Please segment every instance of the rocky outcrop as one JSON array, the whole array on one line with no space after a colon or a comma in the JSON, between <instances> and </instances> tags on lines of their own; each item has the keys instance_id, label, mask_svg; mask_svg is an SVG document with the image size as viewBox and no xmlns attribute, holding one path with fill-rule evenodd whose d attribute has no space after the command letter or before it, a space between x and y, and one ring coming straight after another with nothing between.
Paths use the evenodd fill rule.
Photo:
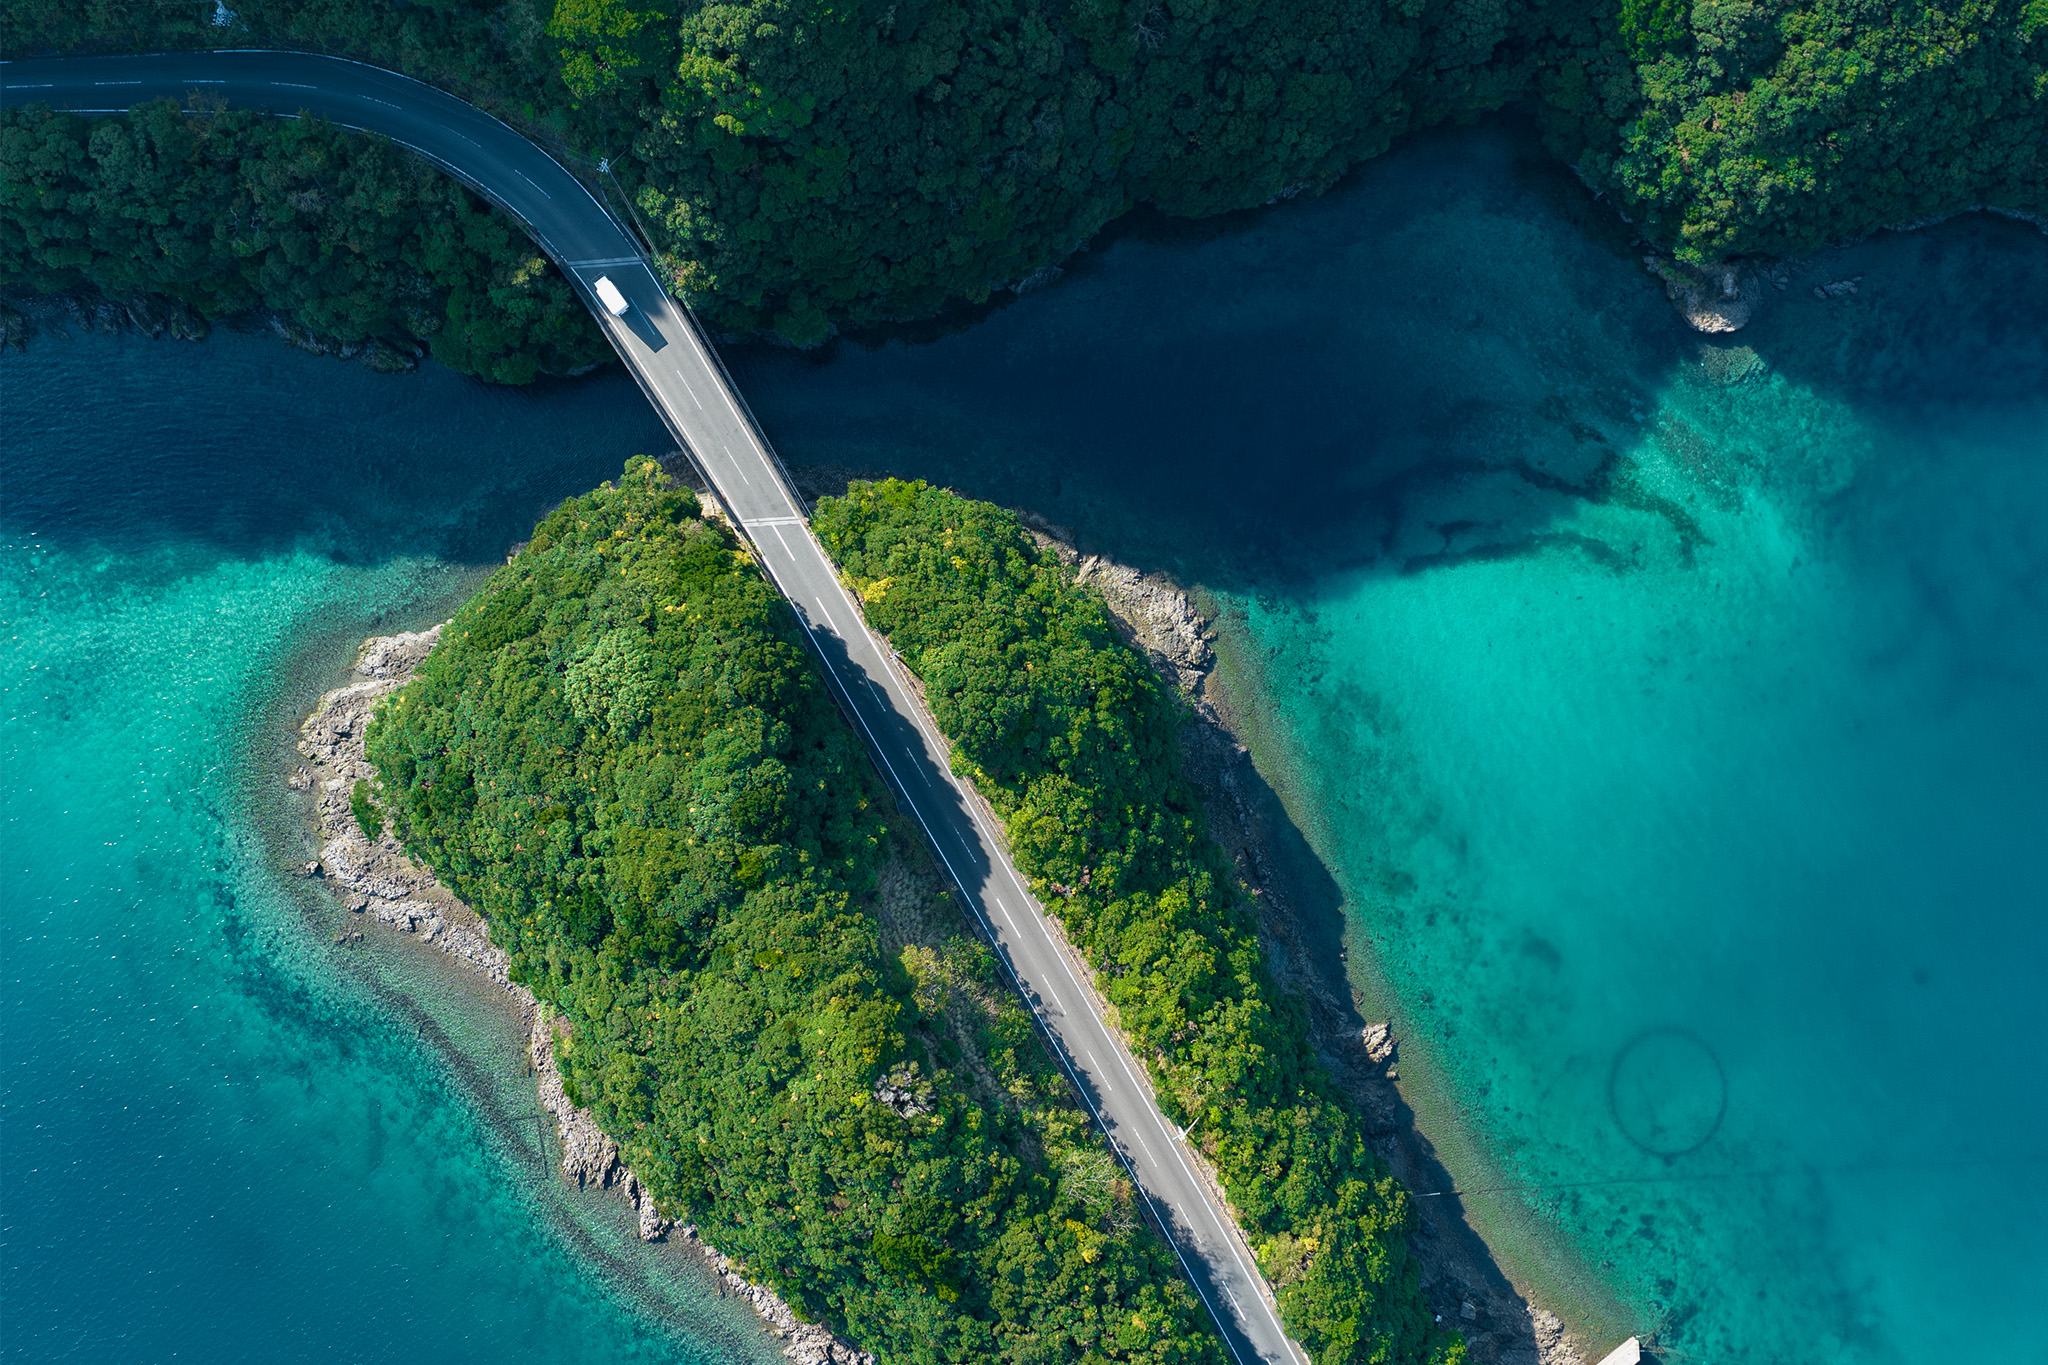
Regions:
<instances>
[{"instance_id":1,"label":"rocky outcrop","mask_svg":"<svg viewBox=\"0 0 2048 1365\"><path fill-rule=\"evenodd\" d=\"M556 1040L568 1032L566 1025L543 1007L534 1011L529 1039L529 1055L536 1078L539 1104L554 1119L562 1153L561 1169L564 1177L582 1188L610 1188L622 1175L617 1142L604 1133L588 1110L578 1107L567 1096L554 1049Z\"/></svg>"},{"instance_id":2,"label":"rocky outcrop","mask_svg":"<svg viewBox=\"0 0 2048 1365\"><path fill-rule=\"evenodd\" d=\"M375 784L375 773L364 752L365 729L377 704L406 681L439 639L441 627L371 640L361 650L353 672L358 680L326 694L301 727L298 751L305 762L288 780L289 786L312 793L321 856L308 872L328 878L347 909L434 943L511 990L506 954L490 941L484 922L440 885L432 873L408 859L388 829L372 840L356 820L350 803L357 781Z\"/></svg>"},{"instance_id":3,"label":"rocky outcrop","mask_svg":"<svg viewBox=\"0 0 2048 1365\"><path fill-rule=\"evenodd\" d=\"M933 1113L933 1082L920 1076L918 1063L901 1063L875 1082L872 1093L877 1103L906 1119L923 1117Z\"/></svg>"},{"instance_id":4,"label":"rocky outcrop","mask_svg":"<svg viewBox=\"0 0 2048 1365\"><path fill-rule=\"evenodd\" d=\"M1750 321L1758 304L1773 290L1783 291L1789 279L1789 268L1785 263L1730 262L1708 267L1692 266L1654 255L1643 256L1645 267L1663 281L1667 295L1690 325L1704 333L1726 333L1738 330Z\"/></svg>"},{"instance_id":5,"label":"rocky outcrop","mask_svg":"<svg viewBox=\"0 0 2048 1365\"><path fill-rule=\"evenodd\" d=\"M1200 680L1213 665L1214 657L1207 633L1208 627L1186 594L1162 578L1146 575L1132 567L1095 555L1082 555L1069 544L1063 530L1028 516L1023 518L1037 542L1075 570L1076 581L1091 585L1104 599L1127 639L1144 653L1164 679L1184 693L1198 692Z\"/></svg>"},{"instance_id":6,"label":"rocky outcrop","mask_svg":"<svg viewBox=\"0 0 2048 1365\"><path fill-rule=\"evenodd\" d=\"M63 339L73 331L115 333L132 332L152 339L203 340L211 333L210 323L187 304L161 295L141 294L125 299L114 299L92 290L45 295L14 291L0 307L0 345L20 351L39 330Z\"/></svg>"},{"instance_id":7,"label":"rocky outcrop","mask_svg":"<svg viewBox=\"0 0 2048 1365\"><path fill-rule=\"evenodd\" d=\"M1392 1032L1391 1022L1370 1023L1362 1030L1361 1037L1362 1050L1368 1062L1374 1065L1384 1067L1390 1065L1395 1059L1397 1048Z\"/></svg>"},{"instance_id":8,"label":"rocky outcrop","mask_svg":"<svg viewBox=\"0 0 2048 1365\"><path fill-rule=\"evenodd\" d=\"M298 751L303 761L286 783L312 795L321 857L295 871L327 881L345 908L431 942L489 977L517 999L530 1018L529 1050L541 1108L554 1119L564 1178L585 1189L615 1190L633 1207L642 1241L674 1240L703 1254L726 1292L747 1299L796 1365L874 1365L874 1358L823 1327L803 1320L771 1289L747 1282L736 1263L660 1212L655 1197L624 1163L617 1142L604 1132L592 1114L569 1099L554 1048L569 1027L509 976L509 958L490 938L487 924L442 886L430 871L409 860L388 829L371 838L358 822L350 803L357 781L375 785L376 775L365 754L366 727L378 703L407 682L439 641L441 625L429 630L367 640L356 658L352 681L324 695L301 727ZM362 930L347 930L337 935L337 943L365 942Z\"/></svg>"},{"instance_id":9,"label":"rocky outcrop","mask_svg":"<svg viewBox=\"0 0 2048 1365\"><path fill-rule=\"evenodd\" d=\"M1534 1341L1541 1365L1584 1365L1584 1358L1567 1334L1561 1322L1553 1313L1536 1308L1531 1315Z\"/></svg>"},{"instance_id":10,"label":"rocky outcrop","mask_svg":"<svg viewBox=\"0 0 2048 1365\"><path fill-rule=\"evenodd\" d=\"M281 314L272 314L268 320L269 331L287 344L316 355L358 360L372 370L382 373L398 373L416 369L419 361L426 353L423 347L414 342L397 343L375 338L358 342L344 342L322 337L300 323Z\"/></svg>"},{"instance_id":11,"label":"rocky outcrop","mask_svg":"<svg viewBox=\"0 0 2048 1365\"><path fill-rule=\"evenodd\" d=\"M726 1292L749 1302L773 1334L782 1340L784 1356L800 1365L875 1365L875 1356L859 1350L820 1327L799 1319L783 1300L771 1291L744 1278L737 1263L698 1240L693 1226L678 1228L678 1237L702 1249Z\"/></svg>"}]
</instances>

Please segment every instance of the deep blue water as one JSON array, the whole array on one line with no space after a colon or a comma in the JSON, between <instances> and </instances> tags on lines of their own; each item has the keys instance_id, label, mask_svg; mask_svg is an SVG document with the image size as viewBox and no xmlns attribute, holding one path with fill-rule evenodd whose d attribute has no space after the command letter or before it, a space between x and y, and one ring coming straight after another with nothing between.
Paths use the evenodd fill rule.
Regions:
<instances>
[{"instance_id":1,"label":"deep blue water","mask_svg":"<svg viewBox=\"0 0 2048 1365\"><path fill-rule=\"evenodd\" d=\"M1982 216L1828 253L1734 338L1691 334L1645 277L1627 230L1509 126L1417 141L1325 197L1202 226L1135 225L1078 260L1055 287L945 332L808 357L741 351L734 371L791 463L914 473L1044 514L1100 548L1208 587L1256 755L1335 879L1364 1008L1399 1021L1409 1093L1462 1186L1517 1189L1465 1201L1516 1274L1588 1323L1662 1331L1673 1361L2029 1359L2022 1310L2046 1282L2042 989L2048 946L2038 852L2048 815L2048 237ZM288 725L367 632L431 621L550 504L669 444L621 375L509 394L433 372L393 379L227 335L195 348L111 338L46 339L0 363L5 597L5 1283L9 1346L25 1357L461 1359L509 1347L561 1359L754 1359L760 1342L683 1272L626 1244L615 1210L542 1179L516 1049L503 1018L430 961L329 949L330 912L277 869L292 853L276 791ZM1861 276L1855 296L1819 303L1813 284Z\"/></svg>"}]
</instances>

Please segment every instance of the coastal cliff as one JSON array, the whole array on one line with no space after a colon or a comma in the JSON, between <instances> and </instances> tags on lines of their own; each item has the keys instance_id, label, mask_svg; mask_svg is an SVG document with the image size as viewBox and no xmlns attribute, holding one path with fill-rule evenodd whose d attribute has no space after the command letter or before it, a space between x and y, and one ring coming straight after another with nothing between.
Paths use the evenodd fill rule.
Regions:
<instances>
[{"instance_id":1,"label":"coastal cliff","mask_svg":"<svg viewBox=\"0 0 2048 1365\"><path fill-rule=\"evenodd\" d=\"M654 1198L620 1156L618 1143L603 1131L591 1113L568 1098L555 1053L555 1042L568 1028L524 987L510 980L508 954L491 941L487 924L427 870L407 857L389 830L369 838L350 805L357 782L375 782L376 774L364 751L369 718L383 699L404 685L441 639L442 625L427 630L365 640L353 667L354 680L323 695L301 727L297 748L304 762L288 780L288 786L311 794L321 857L302 871L326 880L344 908L402 932L415 934L501 986L530 1019L529 1049L540 1105L555 1121L563 1177L580 1188L616 1191L635 1212L642 1241L675 1240L699 1250L727 1292L749 1301L788 1359L800 1365L873 1365L874 1357L822 1327L801 1319L774 1290L744 1279L731 1259L698 1237L694 1226L676 1224L658 1211ZM361 941L364 931L352 929L341 937Z\"/></svg>"}]
</instances>

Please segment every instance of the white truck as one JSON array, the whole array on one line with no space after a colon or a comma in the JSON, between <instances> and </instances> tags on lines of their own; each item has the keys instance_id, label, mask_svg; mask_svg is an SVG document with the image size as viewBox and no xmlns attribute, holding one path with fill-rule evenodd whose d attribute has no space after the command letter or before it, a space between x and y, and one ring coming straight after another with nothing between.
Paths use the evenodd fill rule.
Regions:
<instances>
[{"instance_id":1,"label":"white truck","mask_svg":"<svg viewBox=\"0 0 2048 1365\"><path fill-rule=\"evenodd\" d=\"M629 303L614 283L606 276L600 276L593 282L593 289L597 297L611 315L615 317L623 317L629 310Z\"/></svg>"}]
</instances>

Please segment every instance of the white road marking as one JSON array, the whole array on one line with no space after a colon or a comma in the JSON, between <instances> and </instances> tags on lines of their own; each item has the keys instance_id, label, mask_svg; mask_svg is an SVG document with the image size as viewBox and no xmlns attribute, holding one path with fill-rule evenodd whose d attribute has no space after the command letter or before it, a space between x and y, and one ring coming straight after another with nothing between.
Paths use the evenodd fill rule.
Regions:
<instances>
[{"instance_id":1,"label":"white road marking","mask_svg":"<svg viewBox=\"0 0 2048 1365\"><path fill-rule=\"evenodd\" d=\"M1251 1277L1246 1267L1239 1238L1223 1225L1220 1213L1205 1196L1197 1200L1223 1237L1223 1241L1240 1273L1248 1282ZM981 810L968 799L967 811L988 847L999 847L983 820ZM1139 1094L1143 1093L1123 1048L1111 1045L1117 1063ZM1174 1147L1173 1154L1189 1185L1197 1189L1202 1189L1180 1148ZM1028 897L1012 866L1005 861L1001 864L1005 874L1021 895ZM1260 1306L1267 1309L1273 1327L1283 1341L1290 1341L1262 1295L1259 1300ZM1069 978L1079 985L1072 966L1065 953L1055 950L1055 955ZM1231 1305L1241 1319L1245 1317L1243 1310L1233 1296ZM1107 1033L1107 1024L1097 1018L1096 1023ZM921 732L924 726L921 715L917 720ZM1045 931L1049 941L1049 931Z\"/></svg>"},{"instance_id":2,"label":"white road marking","mask_svg":"<svg viewBox=\"0 0 2048 1365\"><path fill-rule=\"evenodd\" d=\"M999 956L1015 977L1016 971L1010 945L998 936L986 912L987 905L993 904L1013 933L1018 933L1016 922L1005 902L984 889L979 895L972 889L954 866L945 841L941 840L921 809L913 801L911 810L926 830L954 882L966 892L968 908L977 914L998 950ZM1131 1076L1131 1063L1121 1047L1109 1038L1105 1023L1091 1014L1081 1021L1068 1016L1057 992L1048 988L1048 993L1059 1006L1066 1021L1064 1029L1053 1029L1051 1020L1042 1018L1047 1028L1053 1031L1057 1044L1056 1051L1066 1062L1070 1070L1074 1070L1074 1040L1068 1034L1100 1032L1115 1054L1117 1063L1127 1076ZM1188 1244L1199 1251L1220 1232L1224 1244L1230 1248L1230 1258L1241 1276L1245 1274L1243 1257L1237 1238L1221 1226L1218 1212L1206 1197L1198 1194L1193 1203L1200 1206L1201 1212L1195 1216L1195 1222L1206 1223L1210 1236L1197 1236L1194 1229L1189 1229ZM848 632L840 623L833 610L834 599L846 596L842 585L840 593L824 593L817 599L830 630L851 645L865 638L872 645L872 639L864 629ZM927 747L923 757L926 762L938 762L936 755L943 753L943 743L931 734L926 717L906 698L898 710L909 716ZM894 762L880 744L860 709L855 707L852 715L868 739L871 748L887 773L895 782L899 790L910 791L898 773ZM782 531L783 526L800 524L800 518L767 518L752 522L775 532L778 543L793 562L789 567L793 573L803 561L799 561ZM1000 847L994 840L971 796L963 793L963 799L975 829L988 849ZM1169 1237L1169 1242L1199 1295L1207 1302L1208 1292L1182 1250L1181 1237ZM1116 1093L1107 1078L1108 1074L1090 1053L1090 1078L1105 1096ZM1226 1287L1231 1311L1241 1330L1249 1326L1251 1319L1234 1293L1230 1293ZM1186 1179L1187 1187L1198 1191L1203 1188L1188 1166L1186 1158L1176 1146L1173 1154ZM1153 1196L1140 1180L1140 1192L1162 1223L1171 1223L1164 1210L1158 1208ZM1109 1127L1109 1118L1097 1109L1084 1090L1081 1096L1098 1124ZM1004 863L1003 876L1028 900L1028 893L1024 891L1014 869ZM1283 1342L1287 1340L1284 1332L1261 1295L1260 1305L1268 1307L1266 1316L1272 1332L1277 1333ZM1055 948L1054 953L1069 978L1080 988L1072 964ZM1223 1338L1230 1355L1242 1365L1244 1358L1227 1332ZM718 388L729 409L736 411L732 397L721 382ZM855 694L844 678L838 678L841 687L849 699ZM928 783L921 763L913 763L921 782ZM692 329L690 338L700 358L703 352ZM1151 1164L1156 1167L1159 1163L1151 1155L1148 1144L1141 1143ZM884 695L894 704L895 698L884 689ZM837 676L838 669L828 669ZM1193 1213L1189 1209L1179 1213ZM855 619L860 619L856 608Z\"/></svg>"},{"instance_id":3,"label":"white road marking","mask_svg":"<svg viewBox=\"0 0 2048 1365\"><path fill-rule=\"evenodd\" d=\"M685 339L702 369L716 388L738 432L718 434L723 438L716 443L721 447L719 464L723 472L736 473L750 490L756 487L749 471L753 460L760 460L765 468L773 468L767 462L772 458L740 407L736 396L722 380L715 360L710 358L707 344L685 321ZM962 792L970 815L971 829L959 831L948 825L946 837L940 838L936 829L930 829L936 848L957 883L967 894L969 906L986 923L985 905L993 902L1013 933L1017 933L1017 923L1008 905L992 894L996 884L1007 881L1028 898L1017 873L998 853L993 861L1003 863L1003 870L972 886L952 868L953 856L948 850L958 843L958 834L965 833L979 838L985 850L998 850L1002 846L994 838L971 794ZM925 764L944 752L944 742L931 734L928 720L906 696L900 701L888 688L875 688L870 676L870 685L903 714L907 714L917 728L926 747L925 753L913 755L921 784L929 786L932 780L924 771ZM1077 1033L1092 1041L1099 1032L1117 1055L1112 1067L1120 1065L1128 1076L1131 1072L1131 1062L1121 1046L1109 1035L1103 1022L1090 1012L1068 1022L1057 1035L1063 1056L1068 1055L1067 1036ZM775 531L777 541L788 560L781 567L798 581L811 572L811 559L799 558L782 532L782 527L802 524L802 519L777 517L753 523ZM847 632L837 618L832 605L833 593L827 592L815 597L823 605L823 613L831 627L857 648L861 640L874 647L873 637L860 627L856 608L856 629ZM868 736L873 752L892 777L896 777L896 763L867 725L867 718L856 712L855 717L863 730L869 730ZM1080 989L1079 979L1072 964L1054 947L1054 956L1059 957L1061 968ZM1219 1213L1205 1197L1193 1201L1201 1205L1200 1217L1205 1215L1213 1223ZM442 134L472 148L478 148L476 141L445 127ZM1230 1305L1240 1320L1244 1321L1244 1309L1234 1292L1226 1290ZM702 412L706 403L685 379L684 386L698 409ZM552 196L524 173L514 171L545 198L551 201ZM1011 946L998 938L998 949L1005 963L1011 962ZM1096 1051L1091 1049L1086 1055L1092 1070L1101 1071ZM314 89L318 87L289 82L275 82L274 85L284 88ZM1053 945L1030 939L1029 943L1042 952ZM1207 1297L1205 1286L1191 1272L1191 1278L1196 1280L1195 1287ZM1239 1354L1236 1343L1226 1340L1233 1357ZM640 258L632 257L610 258L623 264ZM104 82L100 84L139 85L141 81L127 82ZM1110 1087L1098 1077L1096 1083L1106 1093ZM842 688L846 688L846 679L834 677ZM925 823L925 812L917 810L920 822ZM1203 1239L1194 1239L1188 1245L1197 1247ZM663 307L667 306L666 290L662 289ZM371 100L386 107L394 107L381 100ZM1056 1002L1061 999L1055 990L1051 996ZM948 777L958 790L961 783ZM816 558L816 547L811 546L812 558ZM1236 1240L1225 1238L1232 1243L1234 1256ZM1044 925L1038 925L1041 935L1045 932ZM1098 1122L1103 1121L1104 1115L1097 1113ZM10 88L52 88L23 86ZM709 443L700 441L693 444L701 446ZM1180 1247L1176 1246L1176 1255L1181 1256ZM1151 1194L1146 1194L1148 1203L1152 1202ZM1186 1169L1184 1158L1180 1164Z\"/></svg>"},{"instance_id":4,"label":"white road marking","mask_svg":"<svg viewBox=\"0 0 2048 1365\"><path fill-rule=\"evenodd\" d=\"M136 86L143 83L139 80L128 80L124 81L102 81L94 82L95 87L116 86Z\"/></svg>"}]
</instances>

